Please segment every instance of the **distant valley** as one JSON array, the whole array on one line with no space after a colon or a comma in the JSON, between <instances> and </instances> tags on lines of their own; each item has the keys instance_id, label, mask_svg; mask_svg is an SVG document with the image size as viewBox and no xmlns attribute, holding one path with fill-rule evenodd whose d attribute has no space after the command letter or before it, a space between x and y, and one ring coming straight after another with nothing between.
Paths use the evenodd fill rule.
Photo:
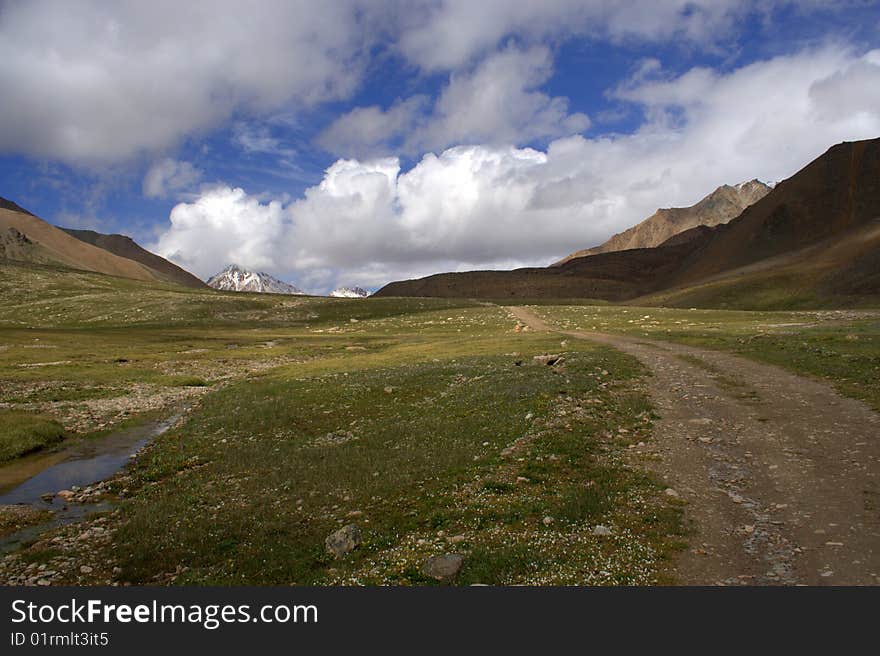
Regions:
<instances>
[{"instance_id":1,"label":"distant valley","mask_svg":"<svg viewBox=\"0 0 880 656\"><path fill-rule=\"evenodd\" d=\"M455 297L490 300L568 298L678 306L729 307L749 309L793 307L858 306L880 301L880 139L838 144L774 189L758 180L720 187L691 207L663 209L598 246L577 251L546 268L435 274L422 279L393 282L376 292L375 296ZM306 291L266 273L231 264L204 282L173 263L142 248L128 236L54 227L10 200L0 199L0 259L58 266L146 281L228 291L304 295ZM330 297L366 298L369 291L355 286L334 288Z\"/></svg>"}]
</instances>

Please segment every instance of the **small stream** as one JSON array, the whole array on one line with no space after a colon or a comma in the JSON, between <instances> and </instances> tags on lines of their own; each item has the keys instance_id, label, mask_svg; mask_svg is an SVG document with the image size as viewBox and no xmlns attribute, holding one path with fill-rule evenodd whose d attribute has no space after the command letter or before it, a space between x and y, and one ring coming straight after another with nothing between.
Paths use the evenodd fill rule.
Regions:
<instances>
[{"instance_id":1,"label":"small stream","mask_svg":"<svg viewBox=\"0 0 880 656\"><path fill-rule=\"evenodd\" d=\"M17 532L0 537L0 554L14 551L46 530L82 519L86 514L111 508L110 503L77 503L54 495L59 491L85 487L109 478L124 468L134 454L156 437L167 431L182 415L182 411L164 420L150 422L111 433L103 437L76 441L53 452L32 454L0 467L0 505L20 504L54 512L52 519L43 523L29 526Z\"/></svg>"}]
</instances>

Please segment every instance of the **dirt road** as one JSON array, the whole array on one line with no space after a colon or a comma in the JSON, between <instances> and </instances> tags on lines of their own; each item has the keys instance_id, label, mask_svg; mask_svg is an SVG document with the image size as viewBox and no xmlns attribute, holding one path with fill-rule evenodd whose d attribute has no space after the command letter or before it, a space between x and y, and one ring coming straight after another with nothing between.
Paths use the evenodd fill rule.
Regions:
<instances>
[{"instance_id":1,"label":"dirt road","mask_svg":"<svg viewBox=\"0 0 880 656\"><path fill-rule=\"evenodd\" d=\"M661 418L656 424L656 454L661 457L655 467L687 504L687 513L695 531L689 548L676 564L681 584L743 584L880 585L880 416L861 402L843 397L826 384L726 353L632 337L552 328L525 307L510 307L512 315L535 330L554 330L567 336L603 343L634 355L653 372L648 386Z\"/></svg>"}]
</instances>

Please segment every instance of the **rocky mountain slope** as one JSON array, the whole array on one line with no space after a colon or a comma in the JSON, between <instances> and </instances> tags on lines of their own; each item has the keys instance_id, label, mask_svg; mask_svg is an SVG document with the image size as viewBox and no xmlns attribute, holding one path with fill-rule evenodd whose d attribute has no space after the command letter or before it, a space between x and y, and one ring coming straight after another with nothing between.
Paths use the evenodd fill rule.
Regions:
<instances>
[{"instance_id":1,"label":"rocky mountain slope","mask_svg":"<svg viewBox=\"0 0 880 656\"><path fill-rule=\"evenodd\" d=\"M139 262L112 253L96 246L80 241L5 199L0 200L0 258L16 261L56 265L146 281L169 282L163 274Z\"/></svg>"},{"instance_id":2,"label":"rocky mountain slope","mask_svg":"<svg viewBox=\"0 0 880 656\"><path fill-rule=\"evenodd\" d=\"M346 298L365 298L371 295L369 292L360 287L354 286L356 287L340 287L332 291L329 295L331 297Z\"/></svg>"},{"instance_id":3,"label":"rocky mountain slope","mask_svg":"<svg viewBox=\"0 0 880 656\"><path fill-rule=\"evenodd\" d=\"M436 275L421 279L391 283L377 292L375 296L433 296L502 299L517 298L591 298L622 301L653 295L645 301L682 305L754 307L759 305L801 307L829 305L880 303L880 139L837 144L745 210L734 220L711 227L700 226L679 234L657 247L608 252L572 259L558 266L507 271L484 271Z\"/></svg>"},{"instance_id":4,"label":"rocky mountain slope","mask_svg":"<svg viewBox=\"0 0 880 656\"><path fill-rule=\"evenodd\" d=\"M235 264L231 264L207 280L207 285L215 289L226 291L269 293L304 295L303 291L292 285L276 278L266 273L251 271Z\"/></svg>"},{"instance_id":5,"label":"rocky mountain slope","mask_svg":"<svg viewBox=\"0 0 880 656\"><path fill-rule=\"evenodd\" d=\"M553 265L560 265L572 259L608 252L659 246L675 235L698 226L714 226L728 222L736 217L746 208L762 198L771 191L771 187L755 179L735 185L722 185L691 207L658 209L654 214L636 225L614 236L599 246L574 252Z\"/></svg>"},{"instance_id":6,"label":"rocky mountain slope","mask_svg":"<svg viewBox=\"0 0 880 656\"><path fill-rule=\"evenodd\" d=\"M139 262L164 275L167 280L192 288L205 288L206 284L198 278L175 264L143 248L128 236L119 234L104 234L89 230L82 230L61 228L65 232L75 238L103 249L113 254Z\"/></svg>"},{"instance_id":7,"label":"rocky mountain slope","mask_svg":"<svg viewBox=\"0 0 880 656\"><path fill-rule=\"evenodd\" d=\"M10 200L0 198L0 258L12 261L59 266L146 281L178 284L196 288L206 288L200 280L174 264L145 250L130 238L123 235L105 235L91 231L62 229L48 223Z\"/></svg>"}]
</instances>

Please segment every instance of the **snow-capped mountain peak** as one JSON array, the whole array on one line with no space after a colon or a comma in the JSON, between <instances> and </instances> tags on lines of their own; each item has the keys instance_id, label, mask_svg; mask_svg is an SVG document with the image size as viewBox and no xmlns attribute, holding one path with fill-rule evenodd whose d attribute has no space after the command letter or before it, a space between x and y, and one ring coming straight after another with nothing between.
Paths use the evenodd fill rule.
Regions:
<instances>
[{"instance_id":1,"label":"snow-capped mountain peak","mask_svg":"<svg viewBox=\"0 0 880 656\"><path fill-rule=\"evenodd\" d=\"M235 264L231 264L207 280L207 285L218 290L232 291L290 294L302 295L303 291L292 285L263 272L257 272L246 269Z\"/></svg>"},{"instance_id":2,"label":"snow-capped mountain peak","mask_svg":"<svg viewBox=\"0 0 880 656\"><path fill-rule=\"evenodd\" d=\"M360 287L354 286L356 287L340 287L330 292L329 296L343 298L366 298L371 294Z\"/></svg>"}]
</instances>

